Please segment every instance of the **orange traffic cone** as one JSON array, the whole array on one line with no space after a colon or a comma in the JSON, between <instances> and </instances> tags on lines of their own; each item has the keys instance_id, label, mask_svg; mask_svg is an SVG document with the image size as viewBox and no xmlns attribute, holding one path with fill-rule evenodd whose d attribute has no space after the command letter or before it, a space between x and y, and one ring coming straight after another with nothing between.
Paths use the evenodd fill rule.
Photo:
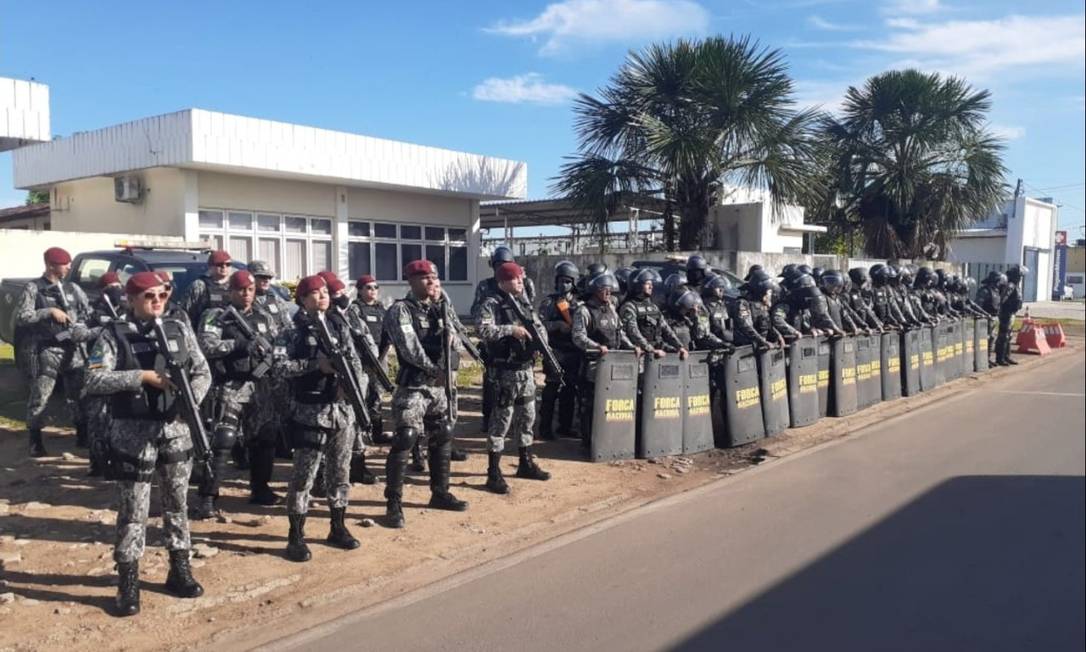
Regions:
<instances>
[{"instance_id":1,"label":"orange traffic cone","mask_svg":"<svg viewBox=\"0 0 1086 652\"><path fill-rule=\"evenodd\" d=\"M1017 335L1016 344L1018 353L1029 353L1043 355L1050 353L1051 351L1044 333L1031 318L1027 316L1022 322L1022 326Z\"/></svg>"},{"instance_id":2,"label":"orange traffic cone","mask_svg":"<svg viewBox=\"0 0 1086 652\"><path fill-rule=\"evenodd\" d=\"M1057 322L1055 323L1045 324L1043 327L1047 344L1051 348L1061 348L1067 345L1066 336L1061 324Z\"/></svg>"}]
</instances>

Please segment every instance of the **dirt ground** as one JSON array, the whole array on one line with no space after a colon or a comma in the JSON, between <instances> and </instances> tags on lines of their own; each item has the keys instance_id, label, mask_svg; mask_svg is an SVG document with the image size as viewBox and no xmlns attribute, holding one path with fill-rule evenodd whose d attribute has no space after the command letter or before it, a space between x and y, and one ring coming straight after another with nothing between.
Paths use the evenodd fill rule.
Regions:
<instances>
[{"instance_id":1,"label":"dirt ground","mask_svg":"<svg viewBox=\"0 0 1086 652\"><path fill-rule=\"evenodd\" d=\"M453 492L472 503L467 513L429 511L427 476L411 474L405 493L406 530L384 529L382 485L353 487L348 522L363 547L348 553L323 544L328 526L326 503L315 501L306 527L314 558L307 564L293 564L282 557L288 526L284 507L261 508L248 505L245 474L234 471L225 484L224 519L192 524L194 574L206 589L203 598L182 601L163 592L168 559L161 546L154 495L147 553L141 566L142 614L123 620L108 615L116 589L111 550L115 519L115 490L109 483L87 478L85 452L74 447L74 435L64 430L49 431L47 444L55 457L32 461L25 456L25 430L0 427L0 650L66 649L176 650L203 647L246 649L396 596L652 501L743 470L768 458L791 454L948 396L967 384L987 383L1023 368L1019 367L961 379L920 396L883 403L846 419L829 419L733 450L716 450L692 456L593 464L581 461L578 441L565 440L538 445L540 462L553 476L549 483L515 479L516 456L507 452L504 466L513 492L505 497L484 492L486 460L479 431L478 388L463 392L459 436L472 454L467 462L453 464ZM1081 355L1083 342L1076 336L1071 346L1043 359L1018 355L1025 365L1043 364L1056 356ZM284 494L289 461L278 461L273 488ZM383 448L371 456L383 467Z\"/></svg>"}]
</instances>

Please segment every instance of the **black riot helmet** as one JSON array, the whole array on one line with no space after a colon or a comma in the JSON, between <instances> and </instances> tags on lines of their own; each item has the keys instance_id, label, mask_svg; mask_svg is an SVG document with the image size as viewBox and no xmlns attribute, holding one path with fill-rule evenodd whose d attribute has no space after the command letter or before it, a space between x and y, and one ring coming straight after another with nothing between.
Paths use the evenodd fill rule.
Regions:
<instances>
[{"instance_id":1,"label":"black riot helmet","mask_svg":"<svg viewBox=\"0 0 1086 652\"><path fill-rule=\"evenodd\" d=\"M1007 269L1005 275L1008 283L1015 284L1019 283L1029 271L1025 266L1014 264Z\"/></svg>"},{"instance_id":2,"label":"black riot helmet","mask_svg":"<svg viewBox=\"0 0 1086 652\"><path fill-rule=\"evenodd\" d=\"M836 295L840 293L844 290L844 275L838 270L830 269L823 272L818 279L818 283L821 290L828 295Z\"/></svg>"},{"instance_id":3,"label":"black riot helmet","mask_svg":"<svg viewBox=\"0 0 1086 652\"><path fill-rule=\"evenodd\" d=\"M962 292L971 296L975 294L977 287L977 280L971 277L967 277L964 281Z\"/></svg>"},{"instance_id":4,"label":"black riot helmet","mask_svg":"<svg viewBox=\"0 0 1086 652\"><path fill-rule=\"evenodd\" d=\"M872 282L873 287L882 287L889 284L889 268L885 265L881 263L877 263L869 268L868 272Z\"/></svg>"},{"instance_id":5,"label":"black riot helmet","mask_svg":"<svg viewBox=\"0 0 1086 652\"><path fill-rule=\"evenodd\" d=\"M861 267L856 267L849 270L848 275L855 287L863 289L869 284L870 280L867 269Z\"/></svg>"},{"instance_id":6,"label":"black riot helmet","mask_svg":"<svg viewBox=\"0 0 1086 652\"><path fill-rule=\"evenodd\" d=\"M819 289L814 277L808 274L798 274L793 277L792 285L789 291L789 296L794 298L795 301L805 303L807 299L815 297L819 294Z\"/></svg>"},{"instance_id":7,"label":"black riot helmet","mask_svg":"<svg viewBox=\"0 0 1086 652\"><path fill-rule=\"evenodd\" d=\"M783 278L787 278L791 276L795 271L798 265L793 263L788 263L782 267L780 275Z\"/></svg>"},{"instance_id":8,"label":"black riot helmet","mask_svg":"<svg viewBox=\"0 0 1086 652\"><path fill-rule=\"evenodd\" d=\"M913 282L913 286L918 289L923 289L934 286L935 278L931 268L925 266L920 268L916 273L915 278Z\"/></svg>"},{"instance_id":9,"label":"black riot helmet","mask_svg":"<svg viewBox=\"0 0 1086 652\"><path fill-rule=\"evenodd\" d=\"M941 290L947 288L948 276L945 270L939 268L934 271L936 278L936 287Z\"/></svg>"},{"instance_id":10,"label":"black riot helmet","mask_svg":"<svg viewBox=\"0 0 1086 652\"><path fill-rule=\"evenodd\" d=\"M1000 283L1000 279L1001 273L995 270L991 270L982 282L983 285L990 286L998 286Z\"/></svg>"},{"instance_id":11,"label":"black riot helmet","mask_svg":"<svg viewBox=\"0 0 1086 652\"><path fill-rule=\"evenodd\" d=\"M589 280L590 280L601 274L607 273L608 269L605 264L596 262L589 265L586 270L586 274Z\"/></svg>"},{"instance_id":12,"label":"black riot helmet","mask_svg":"<svg viewBox=\"0 0 1086 652\"><path fill-rule=\"evenodd\" d=\"M618 283L613 274L604 272L591 279L588 283L588 292L595 294L605 288L609 289L613 292L619 292L619 287Z\"/></svg>"},{"instance_id":13,"label":"black riot helmet","mask_svg":"<svg viewBox=\"0 0 1086 652\"><path fill-rule=\"evenodd\" d=\"M694 284L699 284L704 281L705 277L709 272L709 264L703 256L699 255L693 255L688 258L686 264L686 275L689 283Z\"/></svg>"},{"instance_id":14,"label":"black riot helmet","mask_svg":"<svg viewBox=\"0 0 1086 652\"><path fill-rule=\"evenodd\" d=\"M554 270L554 274L556 278L561 277L569 278L575 281L579 275L579 271L576 265L572 261L564 260L556 264Z\"/></svg>"},{"instance_id":15,"label":"black riot helmet","mask_svg":"<svg viewBox=\"0 0 1086 652\"><path fill-rule=\"evenodd\" d=\"M795 269L799 272L805 274L813 275L813 270L810 265L804 264L798 264Z\"/></svg>"},{"instance_id":16,"label":"black riot helmet","mask_svg":"<svg viewBox=\"0 0 1086 652\"><path fill-rule=\"evenodd\" d=\"M895 276L891 276L891 282L896 285L901 285L911 288L913 284L914 274L908 267L897 267L892 265L888 268L894 271Z\"/></svg>"},{"instance_id":17,"label":"black riot helmet","mask_svg":"<svg viewBox=\"0 0 1086 652\"><path fill-rule=\"evenodd\" d=\"M498 246L493 251L490 258L490 264L491 268L495 268L498 266L507 262L515 262L514 256L512 250L506 246Z\"/></svg>"},{"instance_id":18,"label":"black riot helmet","mask_svg":"<svg viewBox=\"0 0 1086 652\"><path fill-rule=\"evenodd\" d=\"M672 272L664 281L664 286L669 295L677 288L687 284L687 275L683 272Z\"/></svg>"},{"instance_id":19,"label":"black riot helmet","mask_svg":"<svg viewBox=\"0 0 1086 652\"><path fill-rule=\"evenodd\" d=\"M702 286L702 294L703 298L712 299L722 299L732 288L732 283L725 275L710 275Z\"/></svg>"},{"instance_id":20,"label":"black riot helmet","mask_svg":"<svg viewBox=\"0 0 1086 652\"><path fill-rule=\"evenodd\" d=\"M777 285L772 278L764 273L745 282L741 288L743 294L748 300L761 301L769 294L777 289Z\"/></svg>"},{"instance_id":21,"label":"black riot helmet","mask_svg":"<svg viewBox=\"0 0 1086 652\"><path fill-rule=\"evenodd\" d=\"M671 301L671 305L673 309L680 313L684 313L696 310L703 303L696 292L688 288L684 288L682 291L675 294Z\"/></svg>"},{"instance_id":22,"label":"black riot helmet","mask_svg":"<svg viewBox=\"0 0 1086 652\"><path fill-rule=\"evenodd\" d=\"M614 275L619 285L620 293L625 294L628 292L628 282L631 276L636 270L628 267L621 267L614 272Z\"/></svg>"},{"instance_id":23,"label":"black riot helmet","mask_svg":"<svg viewBox=\"0 0 1086 652\"><path fill-rule=\"evenodd\" d=\"M824 267L816 266L811 269L810 274L816 281L816 282L820 280L820 278L824 272Z\"/></svg>"},{"instance_id":24,"label":"black riot helmet","mask_svg":"<svg viewBox=\"0 0 1086 652\"><path fill-rule=\"evenodd\" d=\"M751 280L752 276L758 273L763 273L764 269L762 265L756 264L751 265L746 276L745 276L744 280L747 281Z\"/></svg>"},{"instance_id":25,"label":"black riot helmet","mask_svg":"<svg viewBox=\"0 0 1086 652\"><path fill-rule=\"evenodd\" d=\"M658 272L650 268L639 270L628 282L628 290L630 295L637 296L651 296L644 291L645 284L649 283L655 285L660 282Z\"/></svg>"}]
</instances>

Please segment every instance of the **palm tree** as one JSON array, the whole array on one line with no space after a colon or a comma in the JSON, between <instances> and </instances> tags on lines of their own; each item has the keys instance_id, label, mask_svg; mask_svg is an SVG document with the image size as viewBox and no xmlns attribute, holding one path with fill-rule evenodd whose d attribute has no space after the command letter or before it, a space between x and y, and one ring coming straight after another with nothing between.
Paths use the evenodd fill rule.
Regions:
<instances>
[{"instance_id":1,"label":"palm tree","mask_svg":"<svg viewBox=\"0 0 1086 652\"><path fill-rule=\"evenodd\" d=\"M679 214L679 246L684 249L712 247L714 235L708 217L711 207L719 202L729 184L766 189L776 205L805 198L812 192L810 173L813 162L815 111L794 111L793 86L780 51L763 48L748 38L733 39L716 37L700 41L680 40L672 44L656 44L629 55L623 66L595 97L583 93L575 102L578 155L561 170L554 188L584 206L594 206L593 221L605 218L599 189L606 185L629 191L662 195ZM585 176L595 178L604 169L611 175L607 184L585 182Z\"/></svg>"},{"instance_id":2,"label":"palm tree","mask_svg":"<svg viewBox=\"0 0 1086 652\"><path fill-rule=\"evenodd\" d=\"M868 79L862 88L849 87L839 119L825 117L820 128L820 151L829 190L820 201L807 205L814 219L845 229L861 227L867 255L880 257L917 257L934 246L942 254L946 252L946 241L959 230L998 207L1006 195L1001 141L984 128L991 103L988 90L974 91L964 80L906 69L883 73Z\"/></svg>"}]
</instances>

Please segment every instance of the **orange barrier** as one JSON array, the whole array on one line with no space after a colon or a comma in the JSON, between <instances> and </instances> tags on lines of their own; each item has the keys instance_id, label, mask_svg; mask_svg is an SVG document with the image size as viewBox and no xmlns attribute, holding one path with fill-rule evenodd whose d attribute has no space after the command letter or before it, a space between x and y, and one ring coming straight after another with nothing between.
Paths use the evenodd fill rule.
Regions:
<instances>
[{"instance_id":1,"label":"orange barrier","mask_svg":"<svg viewBox=\"0 0 1086 652\"><path fill-rule=\"evenodd\" d=\"M1026 317L1023 321L1017 336L1016 343L1018 353L1029 353L1041 355L1045 355L1051 352L1045 333L1031 318Z\"/></svg>"},{"instance_id":2,"label":"orange barrier","mask_svg":"<svg viewBox=\"0 0 1086 652\"><path fill-rule=\"evenodd\" d=\"M1047 343L1050 348L1061 348L1067 345L1066 335L1060 323L1056 322L1042 325Z\"/></svg>"}]
</instances>

